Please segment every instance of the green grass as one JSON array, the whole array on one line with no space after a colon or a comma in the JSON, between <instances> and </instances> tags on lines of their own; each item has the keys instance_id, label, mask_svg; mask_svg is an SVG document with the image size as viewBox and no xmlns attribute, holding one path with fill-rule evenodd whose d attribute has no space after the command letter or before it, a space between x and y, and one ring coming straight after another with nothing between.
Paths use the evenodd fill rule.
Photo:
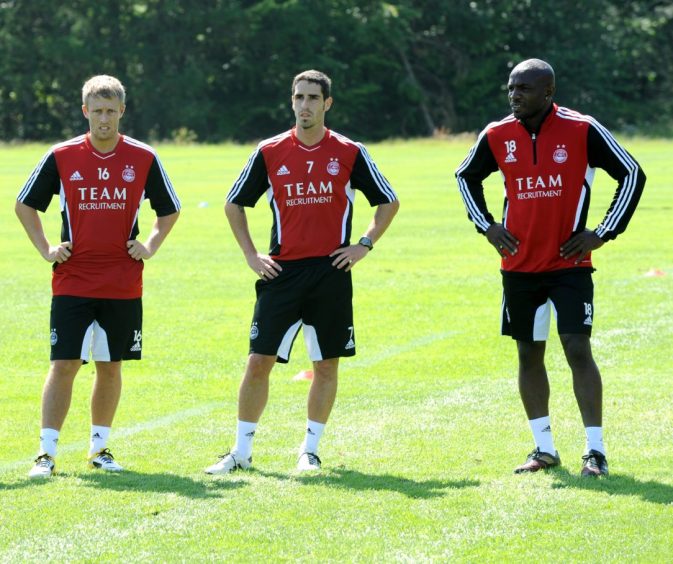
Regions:
<instances>
[{"instance_id":1,"label":"green grass","mask_svg":"<svg viewBox=\"0 0 673 564\"><path fill-rule=\"evenodd\" d=\"M310 366L299 339L290 364L274 369L270 401L255 439L255 470L217 480L201 472L234 441L237 390L247 351L247 331L252 312L254 274L247 267L225 221L221 205L252 147L158 147L184 205L179 223L157 256L147 263L145 274L144 360L124 366L124 391L109 446L129 471L117 477L85 470L92 370L86 365L77 377L71 410L61 435L57 478L41 484L25 479L38 446L40 393L48 364L50 269L29 243L13 213L15 195L47 147L31 145L0 148L0 363L0 561L322 561L665 561L673 551L673 463L670 371L673 334L673 234L670 228L673 143L630 139L624 142L648 173L647 189L627 233L596 252L594 350L605 384L605 429L612 475L601 482L577 479L584 438L568 370L555 334L547 346L555 439L565 466L546 475L514 476L512 470L533 446L516 388L516 360L512 341L499 336L500 285L497 255L467 221L452 174L469 147L469 140L397 142L369 146L370 152L400 194L402 209L387 234L354 272L358 356L343 361L337 403L320 446L325 470L315 477L294 474L295 452L303 436L307 382L292 382L292 375ZM590 225L600 220L614 192L613 181L601 172L595 182ZM250 213L254 239L262 249L267 244L270 215L263 201ZM354 234L362 231L373 213L360 194L356 203ZM496 174L486 186L491 209L499 213L502 189ZM60 228L56 200L42 219L54 241ZM147 234L153 213L144 208L143 232ZM649 269L662 269L664 277L644 277Z\"/></svg>"}]
</instances>

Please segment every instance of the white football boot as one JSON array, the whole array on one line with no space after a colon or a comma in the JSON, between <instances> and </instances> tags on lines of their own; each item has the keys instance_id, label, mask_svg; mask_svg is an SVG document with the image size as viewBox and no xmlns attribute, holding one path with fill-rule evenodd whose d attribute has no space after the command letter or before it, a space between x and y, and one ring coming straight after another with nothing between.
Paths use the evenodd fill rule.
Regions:
<instances>
[{"instance_id":1,"label":"white football boot","mask_svg":"<svg viewBox=\"0 0 673 564\"><path fill-rule=\"evenodd\" d=\"M115 461L114 458L109 449L105 448L90 456L88 462L89 467L102 470L109 472L120 472L125 469Z\"/></svg>"},{"instance_id":2,"label":"white football boot","mask_svg":"<svg viewBox=\"0 0 673 564\"><path fill-rule=\"evenodd\" d=\"M321 461L317 454L308 452L303 452L300 456L297 463L297 471L317 471L321 469Z\"/></svg>"},{"instance_id":3,"label":"white football boot","mask_svg":"<svg viewBox=\"0 0 673 564\"><path fill-rule=\"evenodd\" d=\"M55 462L52 457L45 453L38 456L35 460L35 464L28 474L29 479L43 479L51 477L55 471Z\"/></svg>"},{"instance_id":4,"label":"white football boot","mask_svg":"<svg viewBox=\"0 0 673 564\"><path fill-rule=\"evenodd\" d=\"M243 470L251 468L252 456L247 459L241 458L236 454L229 452L219 456L219 461L205 469L205 474L220 475L232 473L238 470Z\"/></svg>"}]
</instances>

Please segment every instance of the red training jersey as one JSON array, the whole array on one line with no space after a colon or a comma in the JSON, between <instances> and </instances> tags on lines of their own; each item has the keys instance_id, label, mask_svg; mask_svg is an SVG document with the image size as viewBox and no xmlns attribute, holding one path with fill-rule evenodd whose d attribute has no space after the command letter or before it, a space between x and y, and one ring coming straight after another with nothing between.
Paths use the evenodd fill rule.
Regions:
<instances>
[{"instance_id":1,"label":"red training jersey","mask_svg":"<svg viewBox=\"0 0 673 564\"><path fill-rule=\"evenodd\" d=\"M252 155L227 196L227 201L238 205L252 207L264 193L273 214L273 221L269 254L275 259L288 260L328 256L337 248L350 244L351 226L355 189L361 190L372 206L397 200L395 192L371 159L364 146L328 129L320 143L308 146L299 141L293 129L275 137L262 141Z\"/></svg>"},{"instance_id":2,"label":"red training jersey","mask_svg":"<svg viewBox=\"0 0 673 564\"><path fill-rule=\"evenodd\" d=\"M504 180L505 194L503 224L520 242L518 252L501 260L503 271L542 272L579 267L592 267L591 256L587 256L579 265L575 265L575 257L566 260L560 256L560 247L573 235L585 229L595 168L603 168L618 184L613 201L603 220L594 231L604 241L613 239L625 229L637 205L645 183L645 175L636 161L615 139L610 132L593 118L554 104L537 133L530 132L512 115L489 125L482 131L476 143L456 172L459 188L468 213L479 232L483 233L495 222L485 203L482 181L498 169Z\"/></svg>"},{"instance_id":3,"label":"red training jersey","mask_svg":"<svg viewBox=\"0 0 673 564\"><path fill-rule=\"evenodd\" d=\"M141 297L143 262L132 259L128 254L127 241L137 238L139 208L144 199L148 199L157 216L171 215L180 209L180 202L154 150L149 146L127 136L121 136L114 150L101 154L90 144L89 133L53 146L38 164L17 198L21 202L44 213L55 194L59 194L62 219L61 240L72 242L71 257L62 264L54 264L52 282L53 295L117 299L132 299Z\"/></svg>"}]
</instances>

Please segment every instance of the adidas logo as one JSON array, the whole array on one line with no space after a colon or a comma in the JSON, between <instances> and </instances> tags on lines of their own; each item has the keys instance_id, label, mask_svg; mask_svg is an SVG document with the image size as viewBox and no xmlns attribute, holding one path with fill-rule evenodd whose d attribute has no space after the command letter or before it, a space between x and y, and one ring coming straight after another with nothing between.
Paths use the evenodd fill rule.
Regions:
<instances>
[{"instance_id":1,"label":"adidas logo","mask_svg":"<svg viewBox=\"0 0 673 564\"><path fill-rule=\"evenodd\" d=\"M100 439L102 438L98 432L91 436L93 437L90 438L95 439Z\"/></svg>"},{"instance_id":2,"label":"adidas logo","mask_svg":"<svg viewBox=\"0 0 673 564\"><path fill-rule=\"evenodd\" d=\"M584 322L584 325L592 326L592 320L591 316L587 316L587 317Z\"/></svg>"},{"instance_id":3,"label":"adidas logo","mask_svg":"<svg viewBox=\"0 0 673 564\"><path fill-rule=\"evenodd\" d=\"M311 429L309 426L306 430L307 434L311 435L315 435L315 434Z\"/></svg>"},{"instance_id":4,"label":"adidas logo","mask_svg":"<svg viewBox=\"0 0 673 564\"><path fill-rule=\"evenodd\" d=\"M250 438L254 437L255 433L255 431L252 431L247 433L246 432L245 436Z\"/></svg>"},{"instance_id":5,"label":"adidas logo","mask_svg":"<svg viewBox=\"0 0 673 564\"><path fill-rule=\"evenodd\" d=\"M551 432L551 429L550 425L549 425L544 428L543 428L541 432Z\"/></svg>"},{"instance_id":6,"label":"adidas logo","mask_svg":"<svg viewBox=\"0 0 673 564\"><path fill-rule=\"evenodd\" d=\"M507 163L512 163L517 162L517 160L513 153L510 152L506 157L504 162Z\"/></svg>"},{"instance_id":7,"label":"adidas logo","mask_svg":"<svg viewBox=\"0 0 673 564\"><path fill-rule=\"evenodd\" d=\"M290 173L289 169L284 165L283 165L278 169L277 174L278 176L283 175L289 175Z\"/></svg>"},{"instance_id":8,"label":"adidas logo","mask_svg":"<svg viewBox=\"0 0 673 564\"><path fill-rule=\"evenodd\" d=\"M344 346L346 350L353 349L355 348L355 344L353 339L349 339L348 343Z\"/></svg>"},{"instance_id":9,"label":"adidas logo","mask_svg":"<svg viewBox=\"0 0 673 564\"><path fill-rule=\"evenodd\" d=\"M141 350L142 336L142 332L139 330L134 330L134 338L135 344L130 348L130 352L140 352Z\"/></svg>"},{"instance_id":10,"label":"adidas logo","mask_svg":"<svg viewBox=\"0 0 673 564\"><path fill-rule=\"evenodd\" d=\"M83 181L84 179L81 175L79 171L76 170L71 176L70 179L70 181Z\"/></svg>"}]
</instances>

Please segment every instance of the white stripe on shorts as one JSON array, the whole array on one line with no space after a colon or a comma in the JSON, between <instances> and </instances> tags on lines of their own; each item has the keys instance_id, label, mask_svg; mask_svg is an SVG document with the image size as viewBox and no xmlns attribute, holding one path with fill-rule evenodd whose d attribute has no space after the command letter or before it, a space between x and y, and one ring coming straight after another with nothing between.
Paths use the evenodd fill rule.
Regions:
<instances>
[{"instance_id":1,"label":"white stripe on shorts","mask_svg":"<svg viewBox=\"0 0 673 564\"><path fill-rule=\"evenodd\" d=\"M308 352L311 361L318 361L323 360L323 356L319 344L317 334L315 327L308 325L304 325L303 328L304 338Z\"/></svg>"},{"instance_id":2,"label":"white stripe on shorts","mask_svg":"<svg viewBox=\"0 0 673 564\"><path fill-rule=\"evenodd\" d=\"M550 298L545 303L538 307L535 313L533 328L533 341L547 341L549 334L552 308L554 310L554 314L556 317L556 311L553 303Z\"/></svg>"},{"instance_id":3,"label":"white stripe on shorts","mask_svg":"<svg viewBox=\"0 0 673 564\"><path fill-rule=\"evenodd\" d=\"M302 322L303 321L299 320L291 326L284 335L277 352L277 356L286 361L288 361L293 342L298 332L301 327Z\"/></svg>"},{"instance_id":4,"label":"white stripe on shorts","mask_svg":"<svg viewBox=\"0 0 673 564\"><path fill-rule=\"evenodd\" d=\"M80 358L84 361L89 361L90 351L94 361L105 361L109 362L111 358L108 343L107 335L104 329L95 320L87 329L83 339Z\"/></svg>"}]
</instances>

